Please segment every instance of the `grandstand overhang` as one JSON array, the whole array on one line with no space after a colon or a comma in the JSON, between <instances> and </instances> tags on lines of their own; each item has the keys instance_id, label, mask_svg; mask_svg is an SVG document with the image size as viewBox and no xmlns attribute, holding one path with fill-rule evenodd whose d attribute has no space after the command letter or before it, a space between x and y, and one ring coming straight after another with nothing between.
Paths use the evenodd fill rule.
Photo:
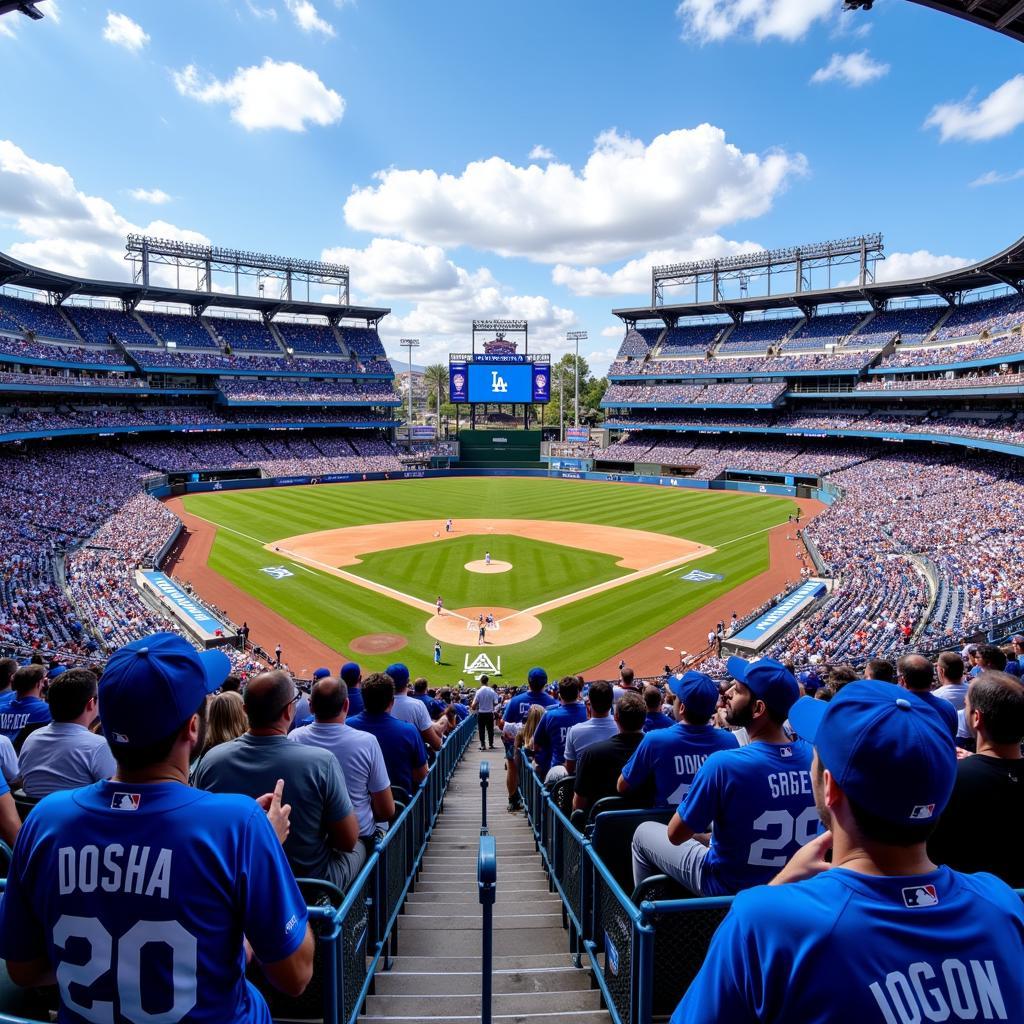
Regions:
<instances>
[{"instance_id":1,"label":"grandstand overhang","mask_svg":"<svg viewBox=\"0 0 1024 1024\"><path fill-rule=\"evenodd\" d=\"M227 294L131 283L82 279L32 266L0 252L0 284L14 285L51 294L61 303L73 295L120 300L126 308L133 309L142 301L183 305L203 309L213 306L220 308L254 310L269 316L279 313L322 316L334 324L341 320L358 320L376 324L392 311L388 308L350 305Z\"/></svg>"},{"instance_id":2,"label":"grandstand overhang","mask_svg":"<svg viewBox=\"0 0 1024 1024\"><path fill-rule=\"evenodd\" d=\"M1019 41L1024 41L1024 0L910 0L919 5L966 20L991 30L999 32ZM845 5L847 9L870 9L874 0L846 0Z\"/></svg>"},{"instance_id":3,"label":"grandstand overhang","mask_svg":"<svg viewBox=\"0 0 1024 1024\"><path fill-rule=\"evenodd\" d=\"M752 312L785 309L801 311L822 306L865 302L878 309L895 300L938 296L952 304L958 296L987 287L1007 285L1024 294L1024 236L996 255L964 268L926 277L901 281L858 284L808 291L730 299L613 309L612 313L629 325L644 321L660 321L671 327L683 317L727 315L736 320Z\"/></svg>"}]
</instances>

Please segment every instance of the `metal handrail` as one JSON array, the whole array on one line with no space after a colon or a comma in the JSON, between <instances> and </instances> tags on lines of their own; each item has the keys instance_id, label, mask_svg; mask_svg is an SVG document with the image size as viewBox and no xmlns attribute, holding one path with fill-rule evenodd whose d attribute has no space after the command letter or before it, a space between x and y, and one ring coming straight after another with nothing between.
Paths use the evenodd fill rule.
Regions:
<instances>
[{"instance_id":1,"label":"metal handrail","mask_svg":"<svg viewBox=\"0 0 1024 1024\"><path fill-rule=\"evenodd\" d=\"M488 761L484 761L480 763L479 774L481 790L481 835L486 834L488 830L487 821L487 794L489 782L490 766Z\"/></svg>"},{"instance_id":2,"label":"metal handrail","mask_svg":"<svg viewBox=\"0 0 1024 1024\"><path fill-rule=\"evenodd\" d=\"M481 989L481 1024L491 1024L492 1014L493 948L493 910L496 899L497 868L496 841L494 837L484 834L479 839L477 880L478 886L478 895L482 910Z\"/></svg>"}]
</instances>

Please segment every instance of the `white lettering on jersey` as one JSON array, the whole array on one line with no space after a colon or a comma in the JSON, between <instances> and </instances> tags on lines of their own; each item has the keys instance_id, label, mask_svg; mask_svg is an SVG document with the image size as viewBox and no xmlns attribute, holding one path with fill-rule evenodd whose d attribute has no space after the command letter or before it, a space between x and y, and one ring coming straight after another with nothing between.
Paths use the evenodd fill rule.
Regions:
<instances>
[{"instance_id":1,"label":"white lettering on jersey","mask_svg":"<svg viewBox=\"0 0 1024 1024\"><path fill-rule=\"evenodd\" d=\"M19 732L28 722L30 717L30 713L11 713L0 713L0 730L7 732Z\"/></svg>"},{"instance_id":2,"label":"white lettering on jersey","mask_svg":"<svg viewBox=\"0 0 1024 1024\"><path fill-rule=\"evenodd\" d=\"M872 982L869 988L884 1017L886 1024L919 1024L923 1021L972 1020L1008 1020L994 961L970 960L965 964L962 960L951 958L942 962L940 975L930 963L921 961L912 963L905 972L893 971L886 976L884 983Z\"/></svg>"},{"instance_id":3,"label":"white lettering on jersey","mask_svg":"<svg viewBox=\"0 0 1024 1024\"><path fill-rule=\"evenodd\" d=\"M772 798L777 799L784 797L803 795L810 795L812 791L809 772L804 770L772 773L767 776Z\"/></svg>"},{"instance_id":4,"label":"white lettering on jersey","mask_svg":"<svg viewBox=\"0 0 1024 1024\"><path fill-rule=\"evenodd\" d=\"M151 847L132 845L125 857L125 848L119 844L111 844L101 849L94 845L86 845L80 850L73 847L61 847L58 851L58 874L59 894L66 895L78 892L93 893L99 888L108 893L119 892L170 899L172 851L163 847L157 852L150 867Z\"/></svg>"}]
</instances>

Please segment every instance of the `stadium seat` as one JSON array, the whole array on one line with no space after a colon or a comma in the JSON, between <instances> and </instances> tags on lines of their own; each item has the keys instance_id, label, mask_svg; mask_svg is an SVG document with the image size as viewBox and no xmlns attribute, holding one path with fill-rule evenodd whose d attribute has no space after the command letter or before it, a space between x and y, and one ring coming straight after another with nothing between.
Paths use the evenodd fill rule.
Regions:
<instances>
[{"instance_id":1,"label":"stadium seat","mask_svg":"<svg viewBox=\"0 0 1024 1024\"><path fill-rule=\"evenodd\" d=\"M566 816L571 815L575 780L575 776L571 775L561 779L550 788L550 795L553 802Z\"/></svg>"},{"instance_id":2,"label":"stadium seat","mask_svg":"<svg viewBox=\"0 0 1024 1024\"><path fill-rule=\"evenodd\" d=\"M17 811L23 823L31 811L39 802L39 798L34 798L27 796L23 791L19 790L12 793Z\"/></svg>"},{"instance_id":3,"label":"stadium seat","mask_svg":"<svg viewBox=\"0 0 1024 1024\"><path fill-rule=\"evenodd\" d=\"M626 893L632 892L634 888L632 868L632 841L635 830L643 822L653 820L667 824L675 810L667 809L654 809L612 810L597 814L594 818L590 838L594 852Z\"/></svg>"}]
</instances>

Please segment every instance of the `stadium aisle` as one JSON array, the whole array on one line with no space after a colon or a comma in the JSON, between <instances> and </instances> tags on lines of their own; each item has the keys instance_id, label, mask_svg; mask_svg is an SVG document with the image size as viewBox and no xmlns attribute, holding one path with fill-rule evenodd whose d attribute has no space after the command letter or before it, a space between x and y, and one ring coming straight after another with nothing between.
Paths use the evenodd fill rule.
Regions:
<instances>
[{"instance_id":1,"label":"stadium aisle","mask_svg":"<svg viewBox=\"0 0 1024 1024\"><path fill-rule=\"evenodd\" d=\"M562 928L560 899L549 888L523 812L508 814L501 744L494 751L481 752L474 740L451 781L444 808L424 859L422 874L399 922L399 952L392 971L377 974L375 995L369 996L362 1024L382 1024L386 1021L421 1021L439 1024L480 1020L481 911L476 886L476 866L481 810L479 764L488 759L492 774L488 794L488 826L497 843L498 885L494 921L494 981L493 1020L498 1024L524 1024L536 1018L537 1024L606 1024L612 1018L600 1007L599 992L590 990L588 972L571 967L567 932Z\"/></svg>"}]
</instances>

